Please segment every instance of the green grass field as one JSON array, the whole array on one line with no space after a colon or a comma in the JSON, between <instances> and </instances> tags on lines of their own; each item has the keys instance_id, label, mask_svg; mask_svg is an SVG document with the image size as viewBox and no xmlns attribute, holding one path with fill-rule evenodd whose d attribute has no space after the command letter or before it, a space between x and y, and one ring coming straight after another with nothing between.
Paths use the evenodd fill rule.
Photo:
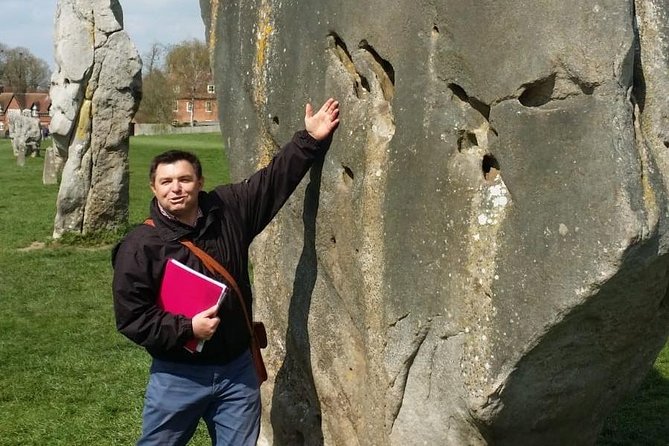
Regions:
<instances>
[{"instance_id":1,"label":"green grass field","mask_svg":"<svg viewBox=\"0 0 669 446\"><path fill-rule=\"evenodd\" d=\"M0 201L0 299L1 306L0 329L0 445L133 445L140 430L142 405L149 361L147 354L117 333L114 326L110 285L111 278L110 245L100 246L49 243L53 225L57 187L41 185L42 158L29 158L24 168L17 168L8 140L0 139L0 177L5 198ZM669 348L665 347L641 389L611 416L597 445L669 445ZM202 158L207 185L212 186L228 180L229 173L222 149L222 138L217 134L152 137L132 137L131 142L131 185L130 224L140 223L147 216L150 194L147 176L148 164L155 154L171 148L185 148L195 152ZM191 444L196 445L210 444L205 432L201 427ZM47 246L36 246L33 242L44 242Z\"/></svg>"},{"instance_id":2,"label":"green grass field","mask_svg":"<svg viewBox=\"0 0 669 446\"><path fill-rule=\"evenodd\" d=\"M6 198L0 202L0 300L2 307L0 327L0 445L129 445L135 442L141 427L141 411L149 361L148 355L115 331L110 288L111 279L110 246L60 246L49 243L53 227L57 186L42 186L42 158L28 158L25 168L17 168L8 139L0 139L0 177ZM148 166L153 156L167 149L184 148L197 153L203 164L206 186L227 182L229 175L219 133L187 136L173 135L162 137L132 137L131 144L130 224L141 223L147 215L151 193L148 187ZM210 444L204 429L199 429L192 443L196 445ZM34 242L46 242L46 247L35 249Z\"/></svg>"}]
</instances>

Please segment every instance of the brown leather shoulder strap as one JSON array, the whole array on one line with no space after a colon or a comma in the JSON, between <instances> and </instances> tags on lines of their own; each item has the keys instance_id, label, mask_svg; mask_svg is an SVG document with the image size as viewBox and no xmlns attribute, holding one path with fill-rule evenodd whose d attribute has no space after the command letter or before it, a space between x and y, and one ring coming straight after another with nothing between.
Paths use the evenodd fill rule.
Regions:
<instances>
[{"instance_id":1,"label":"brown leather shoulder strap","mask_svg":"<svg viewBox=\"0 0 669 446\"><path fill-rule=\"evenodd\" d=\"M232 275L217 261L203 250L196 246L190 241L184 240L179 241L190 250L201 260L203 264L210 272L214 272L220 274L233 289L236 295L238 296L242 310L244 314L248 328L252 338L254 338L254 331L252 327L251 321L246 308L241 291ZM155 224L151 218L144 220L144 224L155 227Z\"/></svg>"}]
</instances>

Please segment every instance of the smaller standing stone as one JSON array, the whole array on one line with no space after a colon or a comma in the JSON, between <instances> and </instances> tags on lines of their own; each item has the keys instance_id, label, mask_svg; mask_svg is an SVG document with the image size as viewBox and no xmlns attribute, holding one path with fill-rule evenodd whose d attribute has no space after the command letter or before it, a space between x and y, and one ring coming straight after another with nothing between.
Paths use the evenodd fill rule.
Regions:
<instances>
[{"instance_id":1,"label":"smaller standing stone","mask_svg":"<svg viewBox=\"0 0 669 446\"><path fill-rule=\"evenodd\" d=\"M39 155L39 151L41 140L41 131L38 119L31 117L27 112L19 113L16 112L9 115L10 134L12 135L12 145L14 154L17 158L17 165L24 166L26 156L34 156Z\"/></svg>"}]
</instances>

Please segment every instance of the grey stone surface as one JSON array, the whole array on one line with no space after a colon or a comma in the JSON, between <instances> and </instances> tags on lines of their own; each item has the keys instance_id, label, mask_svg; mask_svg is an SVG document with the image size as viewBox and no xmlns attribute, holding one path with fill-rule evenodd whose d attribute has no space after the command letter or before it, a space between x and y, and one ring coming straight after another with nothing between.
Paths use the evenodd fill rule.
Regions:
<instances>
[{"instance_id":1,"label":"grey stone surface","mask_svg":"<svg viewBox=\"0 0 669 446\"><path fill-rule=\"evenodd\" d=\"M12 146L13 152L19 166L24 166L26 156L39 156L41 141L42 140L39 121L37 118L30 116L29 109L22 113L17 111L12 110L8 117L10 134L12 139Z\"/></svg>"},{"instance_id":2,"label":"grey stone surface","mask_svg":"<svg viewBox=\"0 0 669 446\"><path fill-rule=\"evenodd\" d=\"M667 339L669 317L667 240L668 106L667 4L656 0L590 2L516 1L278 1L225 2L200 0L215 68L221 123L236 180L244 177L266 162L302 123L304 102L320 103L330 95L340 99L342 122L329 152L253 246L255 314L267 324L271 342L266 354L271 381L264 385L263 444L389 445L593 445L606 415L638 385Z\"/></svg>"},{"instance_id":3,"label":"grey stone surface","mask_svg":"<svg viewBox=\"0 0 669 446\"><path fill-rule=\"evenodd\" d=\"M123 28L122 8L118 1L59 0L56 15L55 38L55 56L57 68L53 75L50 93L52 100L52 121L50 127L58 157L64 160L53 235L56 239L66 232L85 233L100 230L119 228L128 221L128 163L129 125L138 107L141 96L141 61L134 45Z\"/></svg>"},{"instance_id":4,"label":"grey stone surface","mask_svg":"<svg viewBox=\"0 0 669 446\"><path fill-rule=\"evenodd\" d=\"M58 179L62 172L63 163L63 159L60 157L56 148L52 146L45 150L42 183L45 185L51 185L58 184Z\"/></svg>"}]
</instances>

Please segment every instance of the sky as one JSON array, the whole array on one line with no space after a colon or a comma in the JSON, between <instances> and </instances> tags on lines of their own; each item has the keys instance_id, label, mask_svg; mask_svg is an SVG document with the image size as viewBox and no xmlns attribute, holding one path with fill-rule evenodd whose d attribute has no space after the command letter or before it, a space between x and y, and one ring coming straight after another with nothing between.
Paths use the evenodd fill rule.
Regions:
<instances>
[{"instance_id":1,"label":"sky","mask_svg":"<svg viewBox=\"0 0 669 446\"><path fill-rule=\"evenodd\" d=\"M125 30L137 47L140 55L144 55L153 43L172 44L195 38L204 40L204 25L200 15L199 0L120 0L123 12ZM18 47L25 47L35 56L41 58L52 68L54 67L53 44L53 32L57 0L0 0L0 7L3 19L0 29L0 42L11 48Z\"/></svg>"}]
</instances>

